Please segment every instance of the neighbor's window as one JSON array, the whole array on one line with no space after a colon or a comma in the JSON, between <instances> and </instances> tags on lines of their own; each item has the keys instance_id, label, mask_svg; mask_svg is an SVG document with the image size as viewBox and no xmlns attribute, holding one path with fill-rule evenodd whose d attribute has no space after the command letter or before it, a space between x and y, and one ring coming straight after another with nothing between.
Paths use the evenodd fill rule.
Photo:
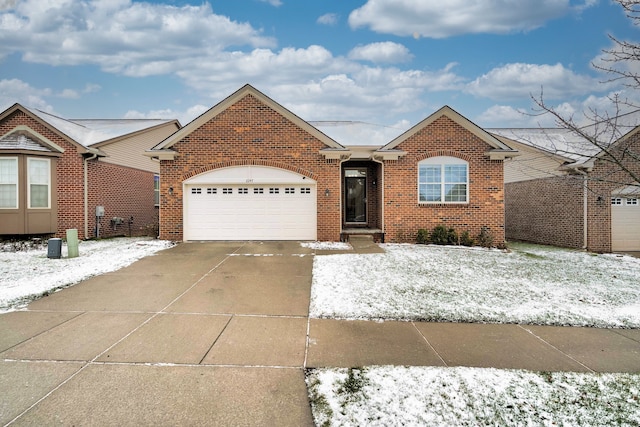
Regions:
<instances>
[{"instance_id":1,"label":"neighbor's window","mask_svg":"<svg viewBox=\"0 0 640 427\"><path fill-rule=\"evenodd\" d=\"M439 156L426 159L418 163L419 170L418 177L418 190L420 203L468 203L468 163L464 160L452 157Z\"/></svg>"},{"instance_id":2,"label":"neighbor's window","mask_svg":"<svg viewBox=\"0 0 640 427\"><path fill-rule=\"evenodd\" d=\"M0 158L0 208L11 209L18 209L18 158Z\"/></svg>"},{"instance_id":3,"label":"neighbor's window","mask_svg":"<svg viewBox=\"0 0 640 427\"><path fill-rule=\"evenodd\" d=\"M159 175L154 175L154 202L155 206L159 206L160 202L160 179Z\"/></svg>"},{"instance_id":4,"label":"neighbor's window","mask_svg":"<svg viewBox=\"0 0 640 427\"><path fill-rule=\"evenodd\" d=\"M29 202L29 208L49 208L50 192L50 159L40 159L28 158L28 188L29 194L28 198Z\"/></svg>"}]
</instances>

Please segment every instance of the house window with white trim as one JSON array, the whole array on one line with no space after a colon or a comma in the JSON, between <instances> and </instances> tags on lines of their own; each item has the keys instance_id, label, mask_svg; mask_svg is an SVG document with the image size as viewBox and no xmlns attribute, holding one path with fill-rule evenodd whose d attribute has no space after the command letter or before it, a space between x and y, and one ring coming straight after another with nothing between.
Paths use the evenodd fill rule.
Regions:
<instances>
[{"instance_id":1,"label":"house window with white trim","mask_svg":"<svg viewBox=\"0 0 640 427\"><path fill-rule=\"evenodd\" d=\"M0 158L0 209L18 209L18 158Z\"/></svg>"},{"instance_id":2,"label":"house window with white trim","mask_svg":"<svg viewBox=\"0 0 640 427\"><path fill-rule=\"evenodd\" d=\"M439 156L426 159L418 163L418 185L419 203L468 203L469 198L468 193L469 188L468 173L468 162L458 158L445 156Z\"/></svg>"},{"instance_id":3,"label":"house window with white trim","mask_svg":"<svg viewBox=\"0 0 640 427\"><path fill-rule=\"evenodd\" d=\"M28 193L29 208L50 208L50 159L45 159L27 158L28 167Z\"/></svg>"},{"instance_id":4,"label":"house window with white trim","mask_svg":"<svg viewBox=\"0 0 640 427\"><path fill-rule=\"evenodd\" d=\"M155 206L159 206L160 202L160 179L159 175L154 175L154 204Z\"/></svg>"},{"instance_id":5,"label":"house window with white trim","mask_svg":"<svg viewBox=\"0 0 640 427\"><path fill-rule=\"evenodd\" d=\"M611 200L611 205L622 205L622 198L618 197L612 197Z\"/></svg>"},{"instance_id":6,"label":"house window with white trim","mask_svg":"<svg viewBox=\"0 0 640 427\"><path fill-rule=\"evenodd\" d=\"M638 199L636 198L626 198L625 203L628 206L637 206L638 204Z\"/></svg>"}]
</instances>

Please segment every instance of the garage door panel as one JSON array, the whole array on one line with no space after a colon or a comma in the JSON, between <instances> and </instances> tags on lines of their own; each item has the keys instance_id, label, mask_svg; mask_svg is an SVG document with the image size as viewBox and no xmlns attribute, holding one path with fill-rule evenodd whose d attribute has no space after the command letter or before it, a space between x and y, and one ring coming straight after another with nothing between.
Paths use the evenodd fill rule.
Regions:
<instances>
[{"instance_id":1,"label":"garage door panel","mask_svg":"<svg viewBox=\"0 0 640 427\"><path fill-rule=\"evenodd\" d=\"M612 198L611 215L611 224L612 246L612 251L640 251L640 206L637 198L625 197Z\"/></svg>"},{"instance_id":2,"label":"garage door panel","mask_svg":"<svg viewBox=\"0 0 640 427\"><path fill-rule=\"evenodd\" d=\"M257 185L250 186L243 184L225 185L187 185L185 193L185 240L316 240L316 192L314 183L305 184ZM191 191L198 187L200 191Z\"/></svg>"}]
</instances>

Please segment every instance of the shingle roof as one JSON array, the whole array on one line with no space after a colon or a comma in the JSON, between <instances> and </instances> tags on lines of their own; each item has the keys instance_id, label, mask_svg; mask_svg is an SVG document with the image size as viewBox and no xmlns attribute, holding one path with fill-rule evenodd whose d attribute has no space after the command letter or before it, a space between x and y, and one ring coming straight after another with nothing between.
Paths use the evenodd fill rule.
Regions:
<instances>
[{"instance_id":1,"label":"shingle roof","mask_svg":"<svg viewBox=\"0 0 640 427\"><path fill-rule=\"evenodd\" d=\"M13 132L0 138L0 149L19 150L39 151L52 152L49 148L42 145L37 141L25 134L20 132Z\"/></svg>"},{"instance_id":2,"label":"shingle roof","mask_svg":"<svg viewBox=\"0 0 640 427\"><path fill-rule=\"evenodd\" d=\"M586 161L598 153L600 150L584 138L569 130L564 128L487 128L486 131L492 134L506 138L550 153L559 155L575 162L582 162Z\"/></svg>"},{"instance_id":3,"label":"shingle roof","mask_svg":"<svg viewBox=\"0 0 640 427\"><path fill-rule=\"evenodd\" d=\"M173 119L64 119L37 109L26 108L32 113L78 143L88 148L99 143L143 130L154 126L174 121Z\"/></svg>"}]
</instances>

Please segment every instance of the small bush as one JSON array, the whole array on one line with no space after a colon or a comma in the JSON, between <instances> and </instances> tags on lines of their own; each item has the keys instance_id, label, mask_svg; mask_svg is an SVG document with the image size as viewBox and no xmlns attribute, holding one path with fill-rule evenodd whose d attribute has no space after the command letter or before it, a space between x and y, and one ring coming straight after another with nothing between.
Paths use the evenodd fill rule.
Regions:
<instances>
[{"instance_id":1,"label":"small bush","mask_svg":"<svg viewBox=\"0 0 640 427\"><path fill-rule=\"evenodd\" d=\"M470 231L465 231L461 233L460 238L460 244L464 246L473 246L475 245L475 241L471 236L469 232Z\"/></svg>"},{"instance_id":2,"label":"small bush","mask_svg":"<svg viewBox=\"0 0 640 427\"><path fill-rule=\"evenodd\" d=\"M437 245L458 245L458 235L456 231L452 228L447 229L444 225L437 225L433 230L430 235L430 242Z\"/></svg>"},{"instance_id":3,"label":"small bush","mask_svg":"<svg viewBox=\"0 0 640 427\"><path fill-rule=\"evenodd\" d=\"M477 242L479 246L485 247L488 248L493 247L494 239L494 238L488 227L484 226L485 227L482 227L480 232L477 238Z\"/></svg>"},{"instance_id":4,"label":"small bush","mask_svg":"<svg viewBox=\"0 0 640 427\"><path fill-rule=\"evenodd\" d=\"M424 229L419 229L417 234L417 238L416 239L418 244L428 244L429 242L429 234L428 230Z\"/></svg>"}]
</instances>

